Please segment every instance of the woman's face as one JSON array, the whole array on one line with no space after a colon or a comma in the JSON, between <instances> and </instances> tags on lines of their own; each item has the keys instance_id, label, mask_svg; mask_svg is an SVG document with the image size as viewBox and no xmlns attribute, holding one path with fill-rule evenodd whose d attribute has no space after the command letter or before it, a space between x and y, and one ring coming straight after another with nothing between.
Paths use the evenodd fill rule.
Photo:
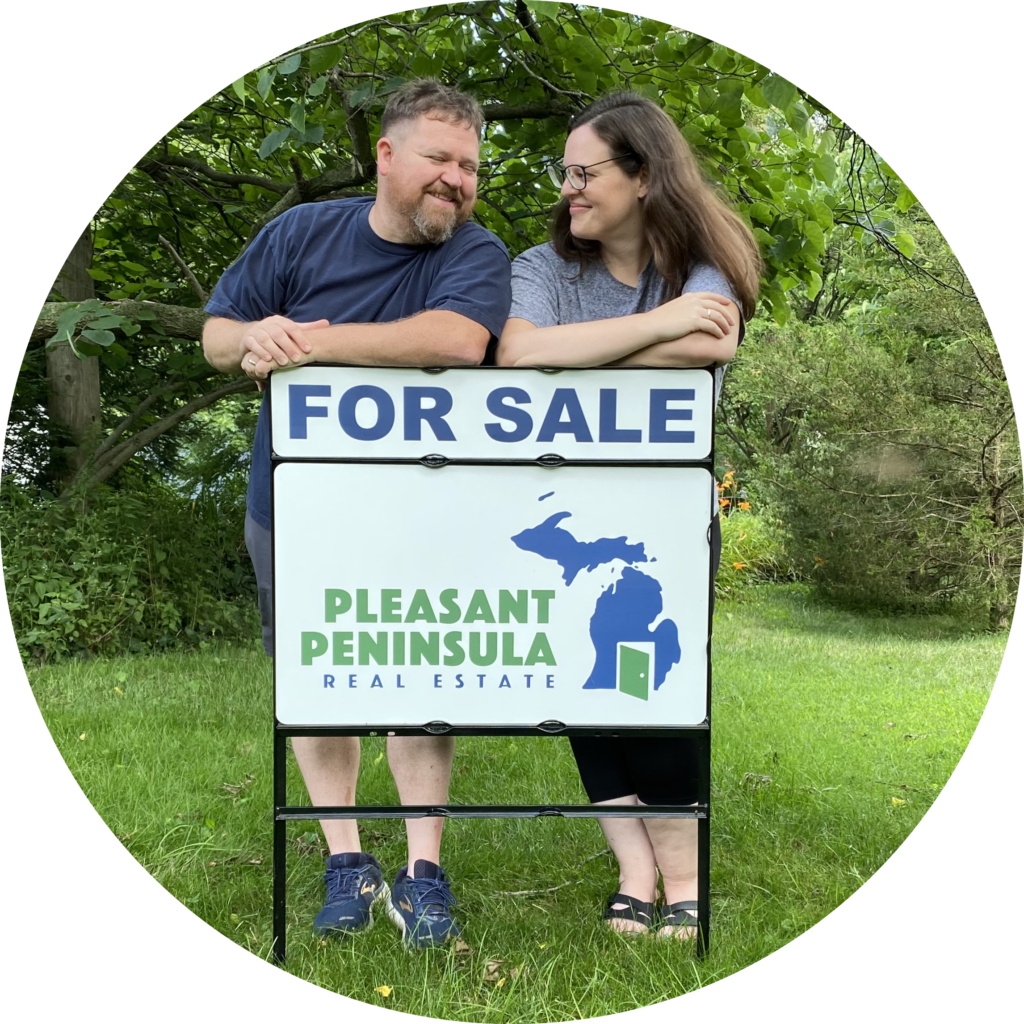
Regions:
<instances>
[{"instance_id":1,"label":"woman's face","mask_svg":"<svg viewBox=\"0 0 1024 1024\"><path fill-rule=\"evenodd\" d=\"M565 179L560 192L569 201L570 229L574 237L602 242L630 238L640 233L642 228L641 198L648 192L644 174L628 177L618 161L604 162L619 154L612 153L607 143L598 136L589 125L584 125L570 132L565 145L564 166L579 165L587 168L585 189L578 189Z\"/></svg>"}]
</instances>

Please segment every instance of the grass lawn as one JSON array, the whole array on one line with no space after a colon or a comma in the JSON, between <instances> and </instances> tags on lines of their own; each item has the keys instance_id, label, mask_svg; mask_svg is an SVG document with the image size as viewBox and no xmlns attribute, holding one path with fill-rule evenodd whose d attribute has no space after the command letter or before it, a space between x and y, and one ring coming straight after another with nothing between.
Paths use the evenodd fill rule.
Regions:
<instances>
[{"instance_id":1,"label":"grass lawn","mask_svg":"<svg viewBox=\"0 0 1024 1024\"><path fill-rule=\"evenodd\" d=\"M383 914L373 931L341 943L313 939L309 926L322 898L322 838L309 822L289 824L288 971L326 988L397 1010L452 1020L534 1022L586 1018L644 1006L712 982L769 954L829 913L879 867L913 829L953 770L978 722L1003 654L1005 636L963 634L951 619L865 618L829 609L796 589L770 586L717 607L713 721L712 926L710 955L701 963L687 944L621 936L606 929L599 916L618 879L596 822L583 820L448 821L443 852L468 950L443 949L408 954ZM223 934L264 958L270 951L272 716L269 663L255 648L66 664L29 671L34 692L59 748L87 796L131 853L177 898ZM566 739L459 739L451 803L585 802ZM360 797L362 803L398 803L380 739L364 739ZM402 821L366 822L362 840L393 879L405 856ZM301 778L291 764L290 802L305 801Z\"/></svg>"}]
</instances>

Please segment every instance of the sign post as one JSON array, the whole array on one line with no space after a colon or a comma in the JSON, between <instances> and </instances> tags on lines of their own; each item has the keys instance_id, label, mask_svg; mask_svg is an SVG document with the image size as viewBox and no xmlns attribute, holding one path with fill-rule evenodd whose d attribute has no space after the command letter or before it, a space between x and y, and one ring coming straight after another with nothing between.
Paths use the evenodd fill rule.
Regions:
<instances>
[{"instance_id":1,"label":"sign post","mask_svg":"<svg viewBox=\"0 0 1024 1024\"><path fill-rule=\"evenodd\" d=\"M555 371L478 367L443 370L313 365L272 374L270 382L275 656L273 953L280 962L285 958L285 831L288 820L403 817L689 817L698 821L698 951L706 952L709 933L711 522L717 504L713 468L714 375L710 369L605 368ZM699 745L699 800L695 806L489 805L350 807L288 806L285 781L286 737L306 735L672 735Z\"/></svg>"}]
</instances>

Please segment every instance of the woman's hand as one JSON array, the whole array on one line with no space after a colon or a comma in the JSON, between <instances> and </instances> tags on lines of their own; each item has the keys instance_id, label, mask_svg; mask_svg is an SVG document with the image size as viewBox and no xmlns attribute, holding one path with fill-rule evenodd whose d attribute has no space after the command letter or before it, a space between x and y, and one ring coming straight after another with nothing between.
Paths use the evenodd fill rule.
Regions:
<instances>
[{"instance_id":1,"label":"woman's hand","mask_svg":"<svg viewBox=\"0 0 1024 1024\"><path fill-rule=\"evenodd\" d=\"M655 342L671 341L696 332L706 333L716 338L724 338L736 322L731 312L731 302L723 296L709 292L694 292L683 294L642 315L646 319Z\"/></svg>"}]
</instances>

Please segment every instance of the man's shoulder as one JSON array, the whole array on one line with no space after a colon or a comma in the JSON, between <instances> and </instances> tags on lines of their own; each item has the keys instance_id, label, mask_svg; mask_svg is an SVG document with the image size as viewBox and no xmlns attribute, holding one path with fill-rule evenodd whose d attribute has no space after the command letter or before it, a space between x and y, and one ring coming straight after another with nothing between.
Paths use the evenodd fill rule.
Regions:
<instances>
[{"instance_id":1,"label":"man's shoulder","mask_svg":"<svg viewBox=\"0 0 1024 1024\"><path fill-rule=\"evenodd\" d=\"M352 221L374 201L372 196L365 197L352 197L299 204L283 212L267 226L280 233L301 232L322 227L330 228L343 226L347 221Z\"/></svg>"},{"instance_id":2,"label":"man's shoulder","mask_svg":"<svg viewBox=\"0 0 1024 1024\"><path fill-rule=\"evenodd\" d=\"M482 246L492 246L499 251L508 259L508 251L503 241L494 233L477 222L473 221L468 221L459 228L448 242L444 243L444 247L453 252L469 248L476 248Z\"/></svg>"}]
</instances>

